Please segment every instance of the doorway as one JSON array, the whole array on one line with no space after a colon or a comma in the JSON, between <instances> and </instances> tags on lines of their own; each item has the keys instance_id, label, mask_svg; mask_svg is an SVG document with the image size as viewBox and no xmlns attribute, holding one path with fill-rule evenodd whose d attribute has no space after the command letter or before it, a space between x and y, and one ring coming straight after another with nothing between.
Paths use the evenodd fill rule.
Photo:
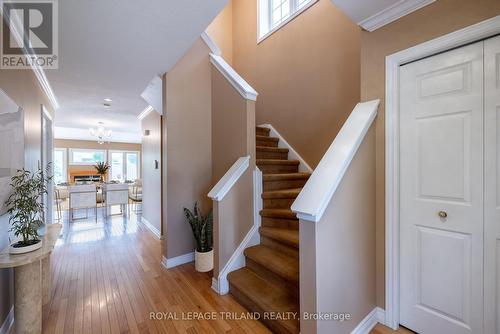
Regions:
<instances>
[{"instance_id":1,"label":"doorway","mask_svg":"<svg viewBox=\"0 0 500 334\"><path fill-rule=\"evenodd\" d=\"M496 198L500 191L500 89L500 37L494 37L401 66L400 71L400 137L399 164L400 182L399 186L400 252L400 324L420 333L499 333L497 300L500 296L497 286L497 274L500 264L497 249L500 238L500 201Z\"/></svg>"},{"instance_id":2,"label":"doorway","mask_svg":"<svg viewBox=\"0 0 500 334\"><path fill-rule=\"evenodd\" d=\"M396 330L400 323L400 216L400 138L401 132L399 127L401 114L400 101L401 96L400 77L401 66L429 57L487 39L500 34L500 15L492 18L390 55L386 57L385 122L385 309L384 324ZM484 333L495 333L499 317L500 318L497 305L485 307L484 318L489 320L484 323ZM485 266L485 276L493 277L493 281L497 281L500 273L491 273L492 264ZM486 223L484 227L486 236L490 236L495 228ZM498 294L491 294L484 299L486 304L498 299ZM488 239L484 241L486 248L491 247L492 239ZM491 257L487 254L484 261L488 263L492 263ZM494 236L493 243L497 244L498 237ZM491 281L483 283L491 287ZM486 72L486 76L495 75ZM482 163L487 164L486 160Z\"/></svg>"}]
</instances>

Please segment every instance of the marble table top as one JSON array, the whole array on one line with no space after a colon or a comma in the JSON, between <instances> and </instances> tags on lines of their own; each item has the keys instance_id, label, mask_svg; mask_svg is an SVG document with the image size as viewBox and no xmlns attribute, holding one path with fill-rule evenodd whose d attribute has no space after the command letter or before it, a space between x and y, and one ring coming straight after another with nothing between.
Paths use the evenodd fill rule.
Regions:
<instances>
[{"instance_id":1,"label":"marble table top","mask_svg":"<svg viewBox=\"0 0 500 334\"><path fill-rule=\"evenodd\" d=\"M23 254L9 254L9 246L0 252L0 268L11 268L26 265L42 259L49 255L52 251L60 234L62 228L62 224L48 224L45 228L45 233L42 238L42 247L35 251Z\"/></svg>"}]
</instances>

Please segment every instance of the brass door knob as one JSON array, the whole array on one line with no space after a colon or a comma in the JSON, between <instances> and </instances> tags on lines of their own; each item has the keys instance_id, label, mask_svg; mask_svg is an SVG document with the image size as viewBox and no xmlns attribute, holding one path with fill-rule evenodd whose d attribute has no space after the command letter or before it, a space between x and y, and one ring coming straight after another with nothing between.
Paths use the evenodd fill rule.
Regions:
<instances>
[{"instance_id":1,"label":"brass door knob","mask_svg":"<svg viewBox=\"0 0 500 334\"><path fill-rule=\"evenodd\" d=\"M439 217L443 219L447 218L448 215L446 211L439 211L438 214Z\"/></svg>"}]
</instances>

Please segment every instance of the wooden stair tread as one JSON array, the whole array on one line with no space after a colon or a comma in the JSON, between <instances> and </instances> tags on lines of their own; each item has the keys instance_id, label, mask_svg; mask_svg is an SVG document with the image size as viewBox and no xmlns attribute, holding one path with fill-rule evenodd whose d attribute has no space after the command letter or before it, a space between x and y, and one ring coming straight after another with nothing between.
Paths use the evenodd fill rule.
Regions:
<instances>
[{"instance_id":1,"label":"wooden stair tread","mask_svg":"<svg viewBox=\"0 0 500 334\"><path fill-rule=\"evenodd\" d=\"M263 181L273 181L286 180L307 179L310 177L310 173L304 173L298 172L300 173L287 173L273 174L269 174L263 175Z\"/></svg>"},{"instance_id":2,"label":"wooden stair tread","mask_svg":"<svg viewBox=\"0 0 500 334\"><path fill-rule=\"evenodd\" d=\"M288 153L289 151L289 149L287 148L273 147L265 146L256 146L256 150L262 152L277 152Z\"/></svg>"},{"instance_id":3,"label":"wooden stair tread","mask_svg":"<svg viewBox=\"0 0 500 334\"><path fill-rule=\"evenodd\" d=\"M299 317L299 311L297 303L289 293L287 287L272 284L263 279L252 271L246 268L242 268L228 274L228 278L231 288L235 288L254 304L259 310L249 310L259 312L291 312L296 313ZM299 323L298 319L284 320L272 320L280 323L281 326L285 328L288 333L299 333Z\"/></svg>"},{"instance_id":4,"label":"wooden stair tread","mask_svg":"<svg viewBox=\"0 0 500 334\"><path fill-rule=\"evenodd\" d=\"M303 188L297 188L293 189L287 189L270 191L266 191L262 193L262 198L265 199L286 198L296 198L299 194L302 189Z\"/></svg>"},{"instance_id":5,"label":"wooden stair tread","mask_svg":"<svg viewBox=\"0 0 500 334\"><path fill-rule=\"evenodd\" d=\"M270 129L269 128L259 127L257 125L256 130L256 135L260 135L269 136L270 132Z\"/></svg>"},{"instance_id":6,"label":"wooden stair tread","mask_svg":"<svg viewBox=\"0 0 500 334\"><path fill-rule=\"evenodd\" d=\"M256 164L259 165L299 165L300 163L300 161L296 160L290 160L272 159L256 159Z\"/></svg>"},{"instance_id":7,"label":"wooden stair tread","mask_svg":"<svg viewBox=\"0 0 500 334\"><path fill-rule=\"evenodd\" d=\"M279 138L266 136L260 135L256 135L257 142L258 140L262 141L275 142L279 142Z\"/></svg>"},{"instance_id":8,"label":"wooden stair tread","mask_svg":"<svg viewBox=\"0 0 500 334\"><path fill-rule=\"evenodd\" d=\"M293 230L277 228L267 227L260 227L259 231L261 235L274 240L282 244L295 248L299 248L299 230Z\"/></svg>"},{"instance_id":9,"label":"wooden stair tread","mask_svg":"<svg viewBox=\"0 0 500 334\"><path fill-rule=\"evenodd\" d=\"M275 218L292 219L297 219L296 214L290 209L264 209L260 211L260 215L263 217Z\"/></svg>"},{"instance_id":10,"label":"wooden stair tread","mask_svg":"<svg viewBox=\"0 0 500 334\"><path fill-rule=\"evenodd\" d=\"M286 281L294 285L298 286L299 282L299 266L298 259L273 249L262 245L258 245L245 249L244 253L247 258L255 262L265 268L269 271L272 272Z\"/></svg>"}]
</instances>

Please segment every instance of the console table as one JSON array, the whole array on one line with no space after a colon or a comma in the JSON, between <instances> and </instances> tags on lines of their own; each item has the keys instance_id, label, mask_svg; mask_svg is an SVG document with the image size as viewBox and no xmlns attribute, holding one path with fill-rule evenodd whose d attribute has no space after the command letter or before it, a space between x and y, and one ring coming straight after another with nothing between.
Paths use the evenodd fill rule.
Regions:
<instances>
[{"instance_id":1,"label":"console table","mask_svg":"<svg viewBox=\"0 0 500 334\"><path fill-rule=\"evenodd\" d=\"M15 318L14 325L16 334L24 333L37 334L42 333L42 305L45 305L50 299L50 287L51 283L50 264L50 255L60 234L62 224L49 224L45 226L45 233L42 239L42 248L29 253L13 255L9 253L9 246L0 253L0 268L14 268L14 314Z\"/></svg>"}]
</instances>

